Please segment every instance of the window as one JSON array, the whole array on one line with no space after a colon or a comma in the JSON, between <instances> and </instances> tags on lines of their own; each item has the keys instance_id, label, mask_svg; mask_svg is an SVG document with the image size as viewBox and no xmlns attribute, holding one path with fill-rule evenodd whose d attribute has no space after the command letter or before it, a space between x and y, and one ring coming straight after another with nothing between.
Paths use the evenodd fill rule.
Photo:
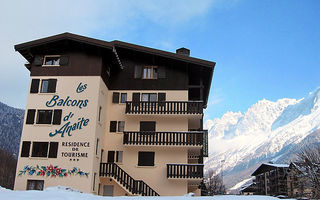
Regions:
<instances>
[{"instance_id":1,"label":"window","mask_svg":"<svg viewBox=\"0 0 320 200\"><path fill-rule=\"evenodd\" d=\"M127 93L121 93L121 98L120 103L126 103L127 99Z\"/></svg>"},{"instance_id":2,"label":"window","mask_svg":"<svg viewBox=\"0 0 320 200\"><path fill-rule=\"evenodd\" d=\"M32 151L32 157L47 157L48 151L48 142L33 142Z\"/></svg>"},{"instance_id":3,"label":"window","mask_svg":"<svg viewBox=\"0 0 320 200\"><path fill-rule=\"evenodd\" d=\"M140 131L150 131L154 132L156 128L155 129L156 125L156 122L154 121L141 121L140 124Z\"/></svg>"},{"instance_id":4,"label":"window","mask_svg":"<svg viewBox=\"0 0 320 200\"><path fill-rule=\"evenodd\" d=\"M123 157L123 151L116 151L116 162L118 163L122 163Z\"/></svg>"},{"instance_id":5,"label":"window","mask_svg":"<svg viewBox=\"0 0 320 200\"><path fill-rule=\"evenodd\" d=\"M62 110L60 109L57 109L53 110L38 110L37 115L37 124L50 124L57 125L61 124L62 112ZM30 118L30 122L31 124L31 120Z\"/></svg>"},{"instance_id":6,"label":"window","mask_svg":"<svg viewBox=\"0 0 320 200\"><path fill-rule=\"evenodd\" d=\"M94 173L93 182L93 191L95 191L95 184L96 176L96 172Z\"/></svg>"},{"instance_id":7,"label":"window","mask_svg":"<svg viewBox=\"0 0 320 200\"><path fill-rule=\"evenodd\" d=\"M155 93L143 93L141 97L141 101L146 102L156 102L157 100L157 94Z\"/></svg>"},{"instance_id":8,"label":"window","mask_svg":"<svg viewBox=\"0 0 320 200\"><path fill-rule=\"evenodd\" d=\"M29 157L30 149L31 142L29 141L23 141L22 145L21 156L22 157Z\"/></svg>"},{"instance_id":9,"label":"window","mask_svg":"<svg viewBox=\"0 0 320 200\"><path fill-rule=\"evenodd\" d=\"M123 151L108 151L108 162L110 163L114 163L114 162L118 163L122 163L123 159Z\"/></svg>"},{"instance_id":10,"label":"window","mask_svg":"<svg viewBox=\"0 0 320 200\"><path fill-rule=\"evenodd\" d=\"M44 181L42 180L27 180L27 190L43 190L44 186Z\"/></svg>"},{"instance_id":11,"label":"window","mask_svg":"<svg viewBox=\"0 0 320 200\"><path fill-rule=\"evenodd\" d=\"M142 78L145 79L157 79L158 70L156 66L145 66L143 67Z\"/></svg>"},{"instance_id":12,"label":"window","mask_svg":"<svg viewBox=\"0 0 320 200\"><path fill-rule=\"evenodd\" d=\"M112 102L115 103L119 103L119 92L113 92L113 97Z\"/></svg>"},{"instance_id":13,"label":"window","mask_svg":"<svg viewBox=\"0 0 320 200\"><path fill-rule=\"evenodd\" d=\"M43 66L59 66L60 60L60 56L45 56L44 59Z\"/></svg>"},{"instance_id":14,"label":"window","mask_svg":"<svg viewBox=\"0 0 320 200\"><path fill-rule=\"evenodd\" d=\"M115 121L110 121L110 132L123 132L124 130L125 125L125 121L117 121L119 122Z\"/></svg>"},{"instance_id":15,"label":"window","mask_svg":"<svg viewBox=\"0 0 320 200\"><path fill-rule=\"evenodd\" d=\"M110 132L116 132L117 125L117 121L110 121Z\"/></svg>"},{"instance_id":16,"label":"window","mask_svg":"<svg viewBox=\"0 0 320 200\"><path fill-rule=\"evenodd\" d=\"M98 119L99 123L101 119L101 114L102 108L103 107L99 106Z\"/></svg>"},{"instance_id":17,"label":"window","mask_svg":"<svg viewBox=\"0 0 320 200\"><path fill-rule=\"evenodd\" d=\"M56 85L57 79L43 79L41 82L41 88L40 92L43 93L55 93L56 91Z\"/></svg>"},{"instance_id":18,"label":"window","mask_svg":"<svg viewBox=\"0 0 320 200\"><path fill-rule=\"evenodd\" d=\"M98 149L99 143L99 139L97 137L96 146L96 156L98 153Z\"/></svg>"},{"instance_id":19,"label":"window","mask_svg":"<svg viewBox=\"0 0 320 200\"><path fill-rule=\"evenodd\" d=\"M32 149L32 153L31 157L36 157L53 158L57 158L58 146L58 142L33 142ZM49 151L48 153L48 149L49 147Z\"/></svg>"},{"instance_id":20,"label":"window","mask_svg":"<svg viewBox=\"0 0 320 200\"><path fill-rule=\"evenodd\" d=\"M38 110L37 120L37 124L51 124L52 120L52 110Z\"/></svg>"},{"instance_id":21,"label":"window","mask_svg":"<svg viewBox=\"0 0 320 200\"><path fill-rule=\"evenodd\" d=\"M119 121L118 124L118 132L123 132L124 130L125 125L125 121Z\"/></svg>"},{"instance_id":22,"label":"window","mask_svg":"<svg viewBox=\"0 0 320 200\"><path fill-rule=\"evenodd\" d=\"M153 152L138 152L138 166L154 166L154 159L155 153Z\"/></svg>"}]
</instances>

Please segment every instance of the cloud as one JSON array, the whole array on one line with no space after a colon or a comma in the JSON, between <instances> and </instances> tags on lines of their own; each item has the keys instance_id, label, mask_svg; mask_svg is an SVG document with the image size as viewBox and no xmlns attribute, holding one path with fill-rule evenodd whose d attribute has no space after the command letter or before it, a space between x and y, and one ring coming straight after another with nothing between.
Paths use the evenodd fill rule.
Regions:
<instances>
[{"instance_id":1,"label":"cloud","mask_svg":"<svg viewBox=\"0 0 320 200\"><path fill-rule=\"evenodd\" d=\"M5 103L23 108L25 103L29 81L29 72L24 67L25 60L18 53L13 51L13 45L64 32L69 32L105 40L111 40L118 39L130 42L143 41L141 45L154 45L155 48L163 48L167 50L177 46L175 39L176 38L169 36L183 26L187 26L190 21L196 22L198 18L206 15L212 7L215 7L226 4L219 0L203 0L199 1L189 0L164 0L160 1L138 0L126 0L106 1L98 0L94 1L84 0L57 0L53 1L33 0L24 1L22 0L13 0L9 1L2 1L0 7L0 23L1 27L0 38L1 45L0 50L2 58L0 65L1 70L0 87L2 94L0 100ZM214 99L213 103L220 102L220 99Z\"/></svg>"}]
</instances>

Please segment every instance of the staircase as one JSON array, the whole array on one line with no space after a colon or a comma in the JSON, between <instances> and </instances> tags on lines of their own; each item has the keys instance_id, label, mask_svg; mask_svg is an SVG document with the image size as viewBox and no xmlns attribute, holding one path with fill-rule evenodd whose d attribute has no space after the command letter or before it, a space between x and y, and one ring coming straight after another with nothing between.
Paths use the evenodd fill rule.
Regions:
<instances>
[{"instance_id":1,"label":"staircase","mask_svg":"<svg viewBox=\"0 0 320 200\"><path fill-rule=\"evenodd\" d=\"M133 195L152 196L161 196L156 192L148 185L143 181L141 180L136 180L133 178L115 163L100 163L100 171L99 176L105 177L111 177L115 180Z\"/></svg>"}]
</instances>

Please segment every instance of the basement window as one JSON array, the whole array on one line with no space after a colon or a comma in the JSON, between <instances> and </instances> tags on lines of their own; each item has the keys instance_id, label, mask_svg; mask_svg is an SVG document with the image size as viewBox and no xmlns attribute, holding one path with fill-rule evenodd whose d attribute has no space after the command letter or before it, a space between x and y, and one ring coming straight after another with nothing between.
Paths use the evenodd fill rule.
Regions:
<instances>
[{"instance_id":1,"label":"basement window","mask_svg":"<svg viewBox=\"0 0 320 200\"><path fill-rule=\"evenodd\" d=\"M44 186L44 180L27 180L27 190L43 190Z\"/></svg>"},{"instance_id":2,"label":"basement window","mask_svg":"<svg viewBox=\"0 0 320 200\"><path fill-rule=\"evenodd\" d=\"M59 65L60 61L60 56L58 55L54 55L50 56L46 56L44 57L43 66L59 66L60 64Z\"/></svg>"}]
</instances>

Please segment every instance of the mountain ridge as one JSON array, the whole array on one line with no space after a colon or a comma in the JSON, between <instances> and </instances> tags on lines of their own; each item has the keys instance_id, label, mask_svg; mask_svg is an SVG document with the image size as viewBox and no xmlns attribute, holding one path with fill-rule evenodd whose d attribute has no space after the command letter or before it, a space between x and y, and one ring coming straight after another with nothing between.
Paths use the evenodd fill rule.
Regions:
<instances>
[{"instance_id":1,"label":"mountain ridge","mask_svg":"<svg viewBox=\"0 0 320 200\"><path fill-rule=\"evenodd\" d=\"M218 174L223 170L225 182L227 187L231 187L242 180L249 178L252 171L248 170L258 166L263 162L273 161L287 163L294 159L294 155L305 146L309 144L313 141L316 145L320 145L320 137L316 137L320 126L320 88L298 100L286 98L280 99L274 102L265 99L261 100L254 104L244 113L238 112L228 112L220 118L207 121L205 126L209 129L209 144L210 152L209 157L205 163L205 169L211 168Z\"/></svg>"},{"instance_id":2,"label":"mountain ridge","mask_svg":"<svg viewBox=\"0 0 320 200\"><path fill-rule=\"evenodd\" d=\"M20 140L21 135L22 131L22 127L24 119L24 110L11 107L1 102L0 103L0 139L1 137L0 144L0 148L2 148L11 153L17 158L18 156Z\"/></svg>"}]
</instances>

